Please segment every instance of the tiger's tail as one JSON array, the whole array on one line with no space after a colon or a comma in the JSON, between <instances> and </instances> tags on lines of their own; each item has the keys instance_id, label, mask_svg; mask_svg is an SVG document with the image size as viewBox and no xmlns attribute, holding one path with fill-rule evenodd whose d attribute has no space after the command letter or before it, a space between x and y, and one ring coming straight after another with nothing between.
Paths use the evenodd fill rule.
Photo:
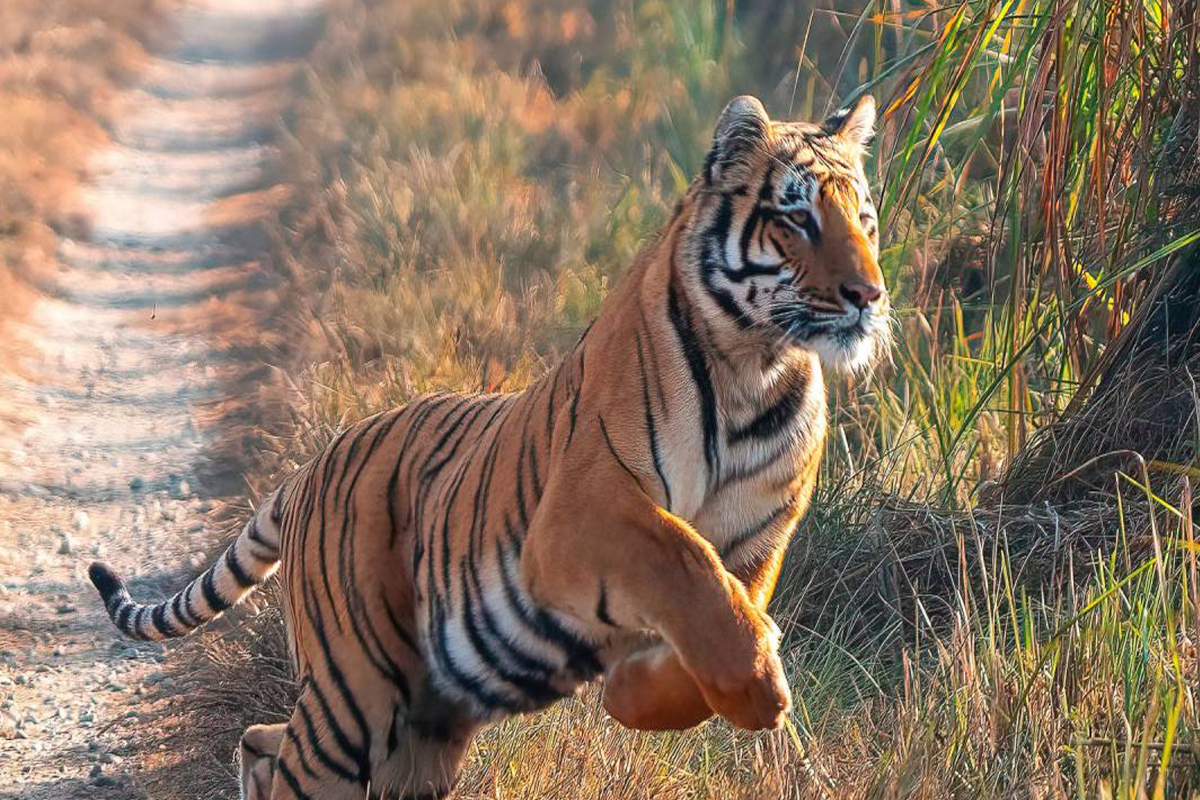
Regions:
<instances>
[{"instance_id":1,"label":"tiger's tail","mask_svg":"<svg viewBox=\"0 0 1200 800\"><path fill-rule=\"evenodd\" d=\"M157 604L141 604L132 599L122 579L102 562L93 562L89 569L89 576L102 598L110 618L121 632L134 639L153 640L181 637L216 618L243 599L274 574L280 564L279 541L279 515L283 492L277 489L276 494L266 499L247 523L240 534L213 565L170 599Z\"/></svg>"}]
</instances>

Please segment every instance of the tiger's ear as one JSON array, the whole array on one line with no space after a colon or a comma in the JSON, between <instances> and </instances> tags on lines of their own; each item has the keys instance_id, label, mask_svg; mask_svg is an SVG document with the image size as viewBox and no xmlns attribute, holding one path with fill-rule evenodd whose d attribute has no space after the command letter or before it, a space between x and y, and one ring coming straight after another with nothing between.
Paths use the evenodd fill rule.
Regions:
<instances>
[{"instance_id":1,"label":"tiger's ear","mask_svg":"<svg viewBox=\"0 0 1200 800\"><path fill-rule=\"evenodd\" d=\"M824 121L821 127L826 134L839 137L858 148L865 148L873 138L876 115L876 106L873 97L869 95L863 95L852 106L839 110Z\"/></svg>"},{"instance_id":2,"label":"tiger's ear","mask_svg":"<svg viewBox=\"0 0 1200 800\"><path fill-rule=\"evenodd\" d=\"M712 147L705 161L705 177L707 183L725 182L747 168L754 153L768 140L770 120L761 102L753 96L744 95L732 99L722 113L716 126Z\"/></svg>"}]
</instances>

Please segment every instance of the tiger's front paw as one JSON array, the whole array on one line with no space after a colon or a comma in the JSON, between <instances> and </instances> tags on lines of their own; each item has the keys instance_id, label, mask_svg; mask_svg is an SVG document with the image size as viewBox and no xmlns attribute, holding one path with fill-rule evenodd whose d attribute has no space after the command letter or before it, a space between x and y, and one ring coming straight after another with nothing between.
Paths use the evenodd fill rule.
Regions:
<instances>
[{"instance_id":1,"label":"tiger's front paw","mask_svg":"<svg viewBox=\"0 0 1200 800\"><path fill-rule=\"evenodd\" d=\"M707 659L703 667L693 668L693 674L708 705L718 714L738 727L750 730L776 729L782 726L791 707L791 698L782 663L777 652L779 632L773 621L764 613L755 608L748 608L745 628L729 647Z\"/></svg>"}]
</instances>

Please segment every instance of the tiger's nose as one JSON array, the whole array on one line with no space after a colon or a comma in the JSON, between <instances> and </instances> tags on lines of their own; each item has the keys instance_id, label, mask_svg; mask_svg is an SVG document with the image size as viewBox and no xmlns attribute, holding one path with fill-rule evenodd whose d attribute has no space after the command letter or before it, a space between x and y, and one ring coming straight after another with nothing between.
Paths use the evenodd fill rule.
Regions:
<instances>
[{"instance_id":1,"label":"tiger's nose","mask_svg":"<svg viewBox=\"0 0 1200 800\"><path fill-rule=\"evenodd\" d=\"M840 293L842 297L860 311L865 309L873 302L879 299L883 294L883 288L875 284L863 281L851 281L840 286Z\"/></svg>"}]
</instances>

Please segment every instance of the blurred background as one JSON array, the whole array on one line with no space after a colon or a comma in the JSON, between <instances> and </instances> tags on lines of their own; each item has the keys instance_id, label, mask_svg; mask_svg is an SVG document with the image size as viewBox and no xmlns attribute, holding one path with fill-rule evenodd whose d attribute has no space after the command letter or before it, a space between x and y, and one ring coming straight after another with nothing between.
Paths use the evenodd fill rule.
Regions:
<instances>
[{"instance_id":1,"label":"blurred background","mask_svg":"<svg viewBox=\"0 0 1200 800\"><path fill-rule=\"evenodd\" d=\"M517 390L542 374L584 329L642 244L658 230L702 163L718 112L733 94L757 94L775 119L818 119L867 92L882 112L868 170L882 222L882 264L896 307L897 345L891 361L862 379L830 381L833 426L814 507L798 533L773 612L781 624L797 707L790 732L753 737L720 723L680 735L635 735L606 720L593 694L494 729L479 741L458 794L467 798L1188 797L1200 789L1196 642L1200 632L1192 490L1200 430L1200 263L1189 248L1200 232L1195 0L964 0L960 2L717 0L352 0L5 2L0 22L0 420L0 623L14 640L0 656L13 681L0 689L0 774L20 797L231 797L233 744L246 724L280 719L291 691L277 612L264 602L192 641L163 648L116 649L81 580L88 553L107 555L153 595L196 573L249 504L348 423L430 389ZM80 703L58 701L89 686L101 693Z\"/></svg>"}]
</instances>

